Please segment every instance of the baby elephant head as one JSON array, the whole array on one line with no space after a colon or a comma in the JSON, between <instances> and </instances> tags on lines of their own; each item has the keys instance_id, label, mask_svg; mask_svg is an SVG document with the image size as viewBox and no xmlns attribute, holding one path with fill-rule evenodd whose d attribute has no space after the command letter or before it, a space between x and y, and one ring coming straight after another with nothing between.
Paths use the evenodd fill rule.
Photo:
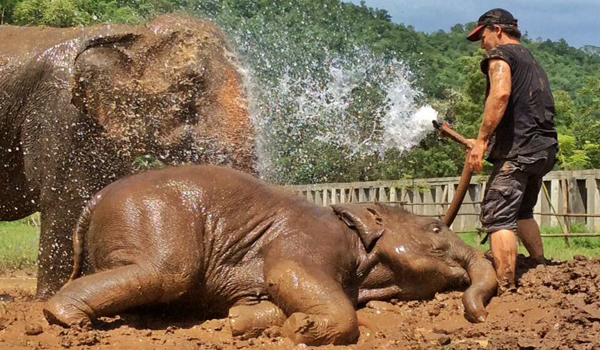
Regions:
<instances>
[{"instance_id":1,"label":"baby elephant head","mask_svg":"<svg viewBox=\"0 0 600 350\"><path fill-rule=\"evenodd\" d=\"M496 291L497 285L496 275L491 263L484 257L482 252L466 244L440 220L414 215L400 208L374 203L367 204L352 204L334 205L333 210L350 228L357 232L373 265L363 284L367 288L383 288L396 287L394 298L405 300L424 299L432 298L436 292L471 284L463 296L466 318L473 322L483 322L488 315L484 306Z\"/></svg>"}]
</instances>

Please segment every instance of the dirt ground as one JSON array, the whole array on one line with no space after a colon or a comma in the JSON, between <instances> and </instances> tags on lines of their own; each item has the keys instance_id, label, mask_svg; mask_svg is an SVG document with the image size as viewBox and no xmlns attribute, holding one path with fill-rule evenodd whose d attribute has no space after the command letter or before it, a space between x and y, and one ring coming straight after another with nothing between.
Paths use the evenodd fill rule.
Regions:
<instances>
[{"instance_id":1,"label":"dirt ground","mask_svg":"<svg viewBox=\"0 0 600 350\"><path fill-rule=\"evenodd\" d=\"M578 255L574 260L528 269L524 259L519 258L520 288L492 300L488 307L490 314L486 324L470 324L464 319L460 292L438 294L434 300L406 302L372 302L358 312L371 325L367 327L361 326L361 336L357 344L348 346L324 346L319 349L584 349L600 349L600 257L590 260ZM103 323L93 330L69 329L48 325L42 314L42 303L33 300L36 277L25 271L19 271L0 277L0 349L270 349L308 349L305 345L294 346L289 340L277 336L276 329L255 340L232 339L226 319L200 321L155 311L124 315L120 317L103 319Z\"/></svg>"}]
</instances>

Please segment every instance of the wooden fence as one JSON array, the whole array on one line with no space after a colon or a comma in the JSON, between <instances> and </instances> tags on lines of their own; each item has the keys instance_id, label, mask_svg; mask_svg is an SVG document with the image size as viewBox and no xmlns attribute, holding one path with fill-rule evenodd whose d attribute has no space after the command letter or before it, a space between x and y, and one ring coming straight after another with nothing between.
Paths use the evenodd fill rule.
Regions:
<instances>
[{"instance_id":1,"label":"wooden fence","mask_svg":"<svg viewBox=\"0 0 600 350\"><path fill-rule=\"evenodd\" d=\"M296 193L307 198L308 201L324 206L339 203L380 201L400 206L418 215L443 217L451 201L459 181L458 177L424 179L323 184L288 186ZM574 221L584 224L590 232L600 232L600 170L586 170L582 171L552 171L544 177L544 185L539 194L538 201L534 211L536 221L542 226L559 226L563 228L563 235L544 235L548 236L600 236L600 234L570 234L570 226ZM455 232L474 232L479 226L480 205L488 177L474 176L460 211L452 227Z\"/></svg>"}]
</instances>

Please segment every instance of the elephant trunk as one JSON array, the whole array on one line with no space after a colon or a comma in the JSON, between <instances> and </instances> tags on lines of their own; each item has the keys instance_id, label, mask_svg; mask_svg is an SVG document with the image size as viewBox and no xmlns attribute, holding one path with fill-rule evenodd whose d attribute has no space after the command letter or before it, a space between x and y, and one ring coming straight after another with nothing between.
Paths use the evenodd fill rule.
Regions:
<instances>
[{"instance_id":1,"label":"elephant trunk","mask_svg":"<svg viewBox=\"0 0 600 350\"><path fill-rule=\"evenodd\" d=\"M483 253L465 244L468 253L464 256L462 263L470 278L471 282L470 286L464 293L462 299L465 309L465 318L471 322L477 323L486 321L488 313L485 308L485 306L496 292L498 284L495 271L490 261L484 257Z\"/></svg>"}]
</instances>

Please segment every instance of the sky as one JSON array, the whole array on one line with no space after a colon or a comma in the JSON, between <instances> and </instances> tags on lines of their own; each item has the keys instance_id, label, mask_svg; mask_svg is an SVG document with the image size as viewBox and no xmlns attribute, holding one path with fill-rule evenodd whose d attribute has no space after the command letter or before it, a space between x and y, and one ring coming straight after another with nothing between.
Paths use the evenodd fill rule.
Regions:
<instances>
[{"instance_id":1,"label":"sky","mask_svg":"<svg viewBox=\"0 0 600 350\"><path fill-rule=\"evenodd\" d=\"M512 13L514 17L518 19L519 27L522 33L527 33L530 39L542 38L556 41L562 38L566 40L569 45L580 48L585 45L600 46L600 0L505 0L501 1L479 0L464 0L460 1L440 0L365 0L366 6L386 10L391 17L393 22L412 26L417 30L427 32L434 32L441 29L447 32L454 24L461 23L474 22L486 11L493 8L501 7ZM362 0L344 0L358 5Z\"/></svg>"}]
</instances>

